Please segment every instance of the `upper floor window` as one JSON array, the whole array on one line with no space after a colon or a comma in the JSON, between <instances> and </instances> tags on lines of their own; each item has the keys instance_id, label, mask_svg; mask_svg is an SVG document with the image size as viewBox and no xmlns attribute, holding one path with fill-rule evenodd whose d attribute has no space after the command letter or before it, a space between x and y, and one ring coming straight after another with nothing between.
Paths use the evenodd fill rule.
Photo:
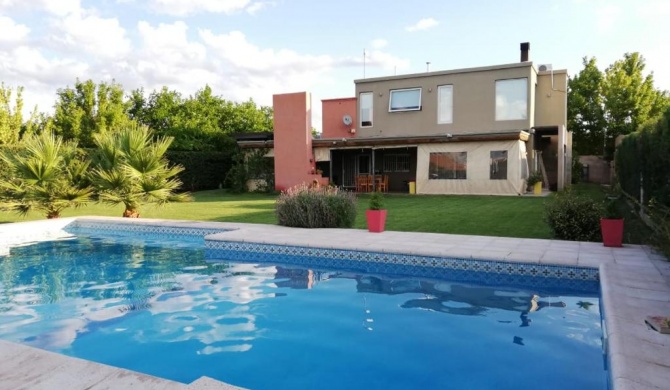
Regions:
<instances>
[{"instance_id":1,"label":"upper floor window","mask_svg":"<svg viewBox=\"0 0 670 390\"><path fill-rule=\"evenodd\" d=\"M408 111L421 110L421 88L413 88L411 89L404 89L392 90L390 91L389 108L389 112Z\"/></svg>"},{"instance_id":2,"label":"upper floor window","mask_svg":"<svg viewBox=\"0 0 670 390\"><path fill-rule=\"evenodd\" d=\"M441 86L438 86L438 124L442 124L453 123L453 85L445 85Z\"/></svg>"},{"instance_id":3,"label":"upper floor window","mask_svg":"<svg viewBox=\"0 0 670 390\"><path fill-rule=\"evenodd\" d=\"M528 78L520 78L518 79L496 80L496 113L495 115L496 121L511 120L524 120L528 118Z\"/></svg>"},{"instance_id":4,"label":"upper floor window","mask_svg":"<svg viewBox=\"0 0 670 390\"><path fill-rule=\"evenodd\" d=\"M360 93L359 106L360 104L360 116L359 114L360 122L360 127L373 127L373 92L366 92L364 93Z\"/></svg>"}]
</instances>

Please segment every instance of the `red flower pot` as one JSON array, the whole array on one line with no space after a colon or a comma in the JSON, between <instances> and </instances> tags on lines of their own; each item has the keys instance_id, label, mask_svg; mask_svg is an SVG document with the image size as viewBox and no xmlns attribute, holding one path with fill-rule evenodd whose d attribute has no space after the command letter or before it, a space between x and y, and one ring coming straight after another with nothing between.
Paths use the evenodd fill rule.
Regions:
<instances>
[{"instance_id":1,"label":"red flower pot","mask_svg":"<svg viewBox=\"0 0 670 390\"><path fill-rule=\"evenodd\" d=\"M383 232L385 227L385 223L387 214L387 210L366 210L366 215L368 227L369 232Z\"/></svg>"},{"instance_id":2,"label":"red flower pot","mask_svg":"<svg viewBox=\"0 0 670 390\"><path fill-rule=\"evenodd\" d=\"M622 247L623 234L624 226L624 219L613 219L601 218L600 220L602 236L604 246L609 247Z\"/></svg>"}]
</instances>

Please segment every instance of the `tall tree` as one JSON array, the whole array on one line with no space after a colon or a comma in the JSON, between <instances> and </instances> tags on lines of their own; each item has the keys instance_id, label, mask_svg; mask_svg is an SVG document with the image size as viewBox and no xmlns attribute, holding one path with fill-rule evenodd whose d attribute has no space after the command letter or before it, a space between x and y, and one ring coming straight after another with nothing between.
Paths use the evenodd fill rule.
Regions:
<instances>
[{"instance_id":1,"label":"tall tree","mask_svg":"<svg viewBox=\"0 0 670 390\"><path fill-rule=\"evenodd\" d=\"M606 69L603 81L602 90L603 102L605 109L607 121L605 155L611 158L614 150L614 141L617 136L629 134L637 130L641 124L652 118L657 118L669 104L667 92L655 89L653 79L653 72L644 76L645 60L638 52L625 54L623 59L616 62Z\"/></svg>"},{"instance_id":2,"label":"tall tree","mask_svg":"<svg viewBox=\"0 0 670 390\"><path fill-rule=\"evenodd\" d=\"M23 118L22 113L23 105L23 101L22 97L23 87L18 87L16 90L16 97L14 100L14 106L12 109L12 88L6 87L3 82L0 86L0 145L5 144L12 144L18 142L23 125Z\"/></svg>"},{"instance_id":3,"label":"tall tree","mask_svg":"<svg viewBox=\"0 0 670 390\"><path fill-rule=\"evenodd\" d=\"M128 126L130 119L127 114L127 106L124 100L124 93L121 85L114 82L108 83L102 82L97 85L91 80L82 82L77 80L73 88L58 89L53 123L55 131L67 140L78 140L83 147L93 147L93 136L114 128Z\"/></svg>"},{"instance_id":4,"label":"tall tree","mask_svg":"<svg viewBox=\"0 0 670 390\"><path fill-rule=\"evenodd\" d=\"M122 204L126 207L122 216L136 218L140 217L139 208L142 204L148 203L165 204L169 202L184 201L190 200L188 194L176 194L182 183L175 176L184 169L180 166L169 166L168 160L164 156L172 141L170 137L159 137L154 139L152 132L145 126L132 125L121 129L117 133L106 132L97 134L93 137L98 148L94 156L93 182L97 189L100 200L110 204Z\"/></svg>"},{"instance_id":5,"label":"tall tree","mask_svg":"<svg viewBox=\"0 0 670 390\"><path fill-rule=\"evenodd\" d=\"M25 137L20 144L24 149L19 151L5 151L0 156L11 174L6 178L0 180L0 208L11 210L24 214L34 209L45 212L47 218L58 218L63 210L70 207L78 207L86 204L91 200L92 192L86 179L88 162L80 153L77 148L76 142L64 142L61 138L49 132L38 134L32 134Z\"/></svg>"},{"instance_id":6,"label":"tall tree","mask_svg":"<svg viewBox=\"0 0 670 390\"><path fill-rule=\"evenodd\" d=\"M604 142L604 130L606 125L602 94L603 75L596 65L596 59L584 57L583 62L584 68L568 81L568 130L573 132L573 146L576 153L580 155L598 155L602 154Z\"/></svg>"}]
</instances>

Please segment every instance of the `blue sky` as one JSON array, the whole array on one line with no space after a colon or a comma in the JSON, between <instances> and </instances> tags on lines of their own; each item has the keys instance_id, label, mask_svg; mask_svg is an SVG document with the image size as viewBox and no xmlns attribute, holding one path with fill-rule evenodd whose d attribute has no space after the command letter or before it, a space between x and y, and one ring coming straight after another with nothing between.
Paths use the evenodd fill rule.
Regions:
<instances>
[{"instance_id":1,"label":"blue sky","mask_svg":"<svg viewBox=\"0 0 670 390\"><path fill-rule=\"evenodd\" d=\"M338 0L44 0L0 0L0 80L10 87L23 86L27 110L37 104L40 111L52 111L56 89L74 85L76 78L98 81L117 80L127 92L140 86L149 91L166 86L188 96L209 83L217 95L236 101L251 99L268 106L274 93L312 91L315 127L320 128L320 99L354 96L354 79L363 78L363 51L366 50L366 77L424 72L428 61L432 70L511 63L519 61L519 42L531 42L530 59L538 64L552 64L555 69L567 68L571 76L580 71L583 56L595 56L602 69L629 52L638 51L647 59L647 71L653 71L657 88L670 90L670 52L667 48L666 22L670 16L670 0L619 1L615 0L460 1L442 0Z\"/></svg>"}]
</instances>

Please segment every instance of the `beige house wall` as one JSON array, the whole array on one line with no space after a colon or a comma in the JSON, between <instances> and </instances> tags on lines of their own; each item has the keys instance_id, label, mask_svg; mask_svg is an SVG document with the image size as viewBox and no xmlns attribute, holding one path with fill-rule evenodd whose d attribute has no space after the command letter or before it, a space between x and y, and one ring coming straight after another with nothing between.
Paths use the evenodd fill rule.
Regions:
<instances>
[{"instance_id":1,"label":"beige house wall","mask_svg":"<svg viewBox=\"0 0 670 390\"><path fill-rule=\"evenodd\" d=\"M534 126L555 126L566 125L567 121L567 70L552 71L539 72L537 76L537 84L535 96L535 121ZM552 84L552 77L553 79L553 87Z\"/></svg>"},{"instance_id":2,"label":"beige house wall","mask_svg":"<svg viewBox=\"0 0 670 390\"><path fill-rule=\"evenodd\" d=\"M357 123L357 137L366 137L421 136L450 133L457 134L492 132L510 130L530 129L535 113L535 70L530 62L516 64L416 74L356 80L356 97L365 92L373 92L373 127L363 127ZM527 120L495 121L495 94L496 80L511 79L528 78L528 95ZM421 111L389 112L390 90L421 87ZM443 85L453 85L453 124L438 124L438 96L437 87Z\"/></svg>"}]
</instances>

